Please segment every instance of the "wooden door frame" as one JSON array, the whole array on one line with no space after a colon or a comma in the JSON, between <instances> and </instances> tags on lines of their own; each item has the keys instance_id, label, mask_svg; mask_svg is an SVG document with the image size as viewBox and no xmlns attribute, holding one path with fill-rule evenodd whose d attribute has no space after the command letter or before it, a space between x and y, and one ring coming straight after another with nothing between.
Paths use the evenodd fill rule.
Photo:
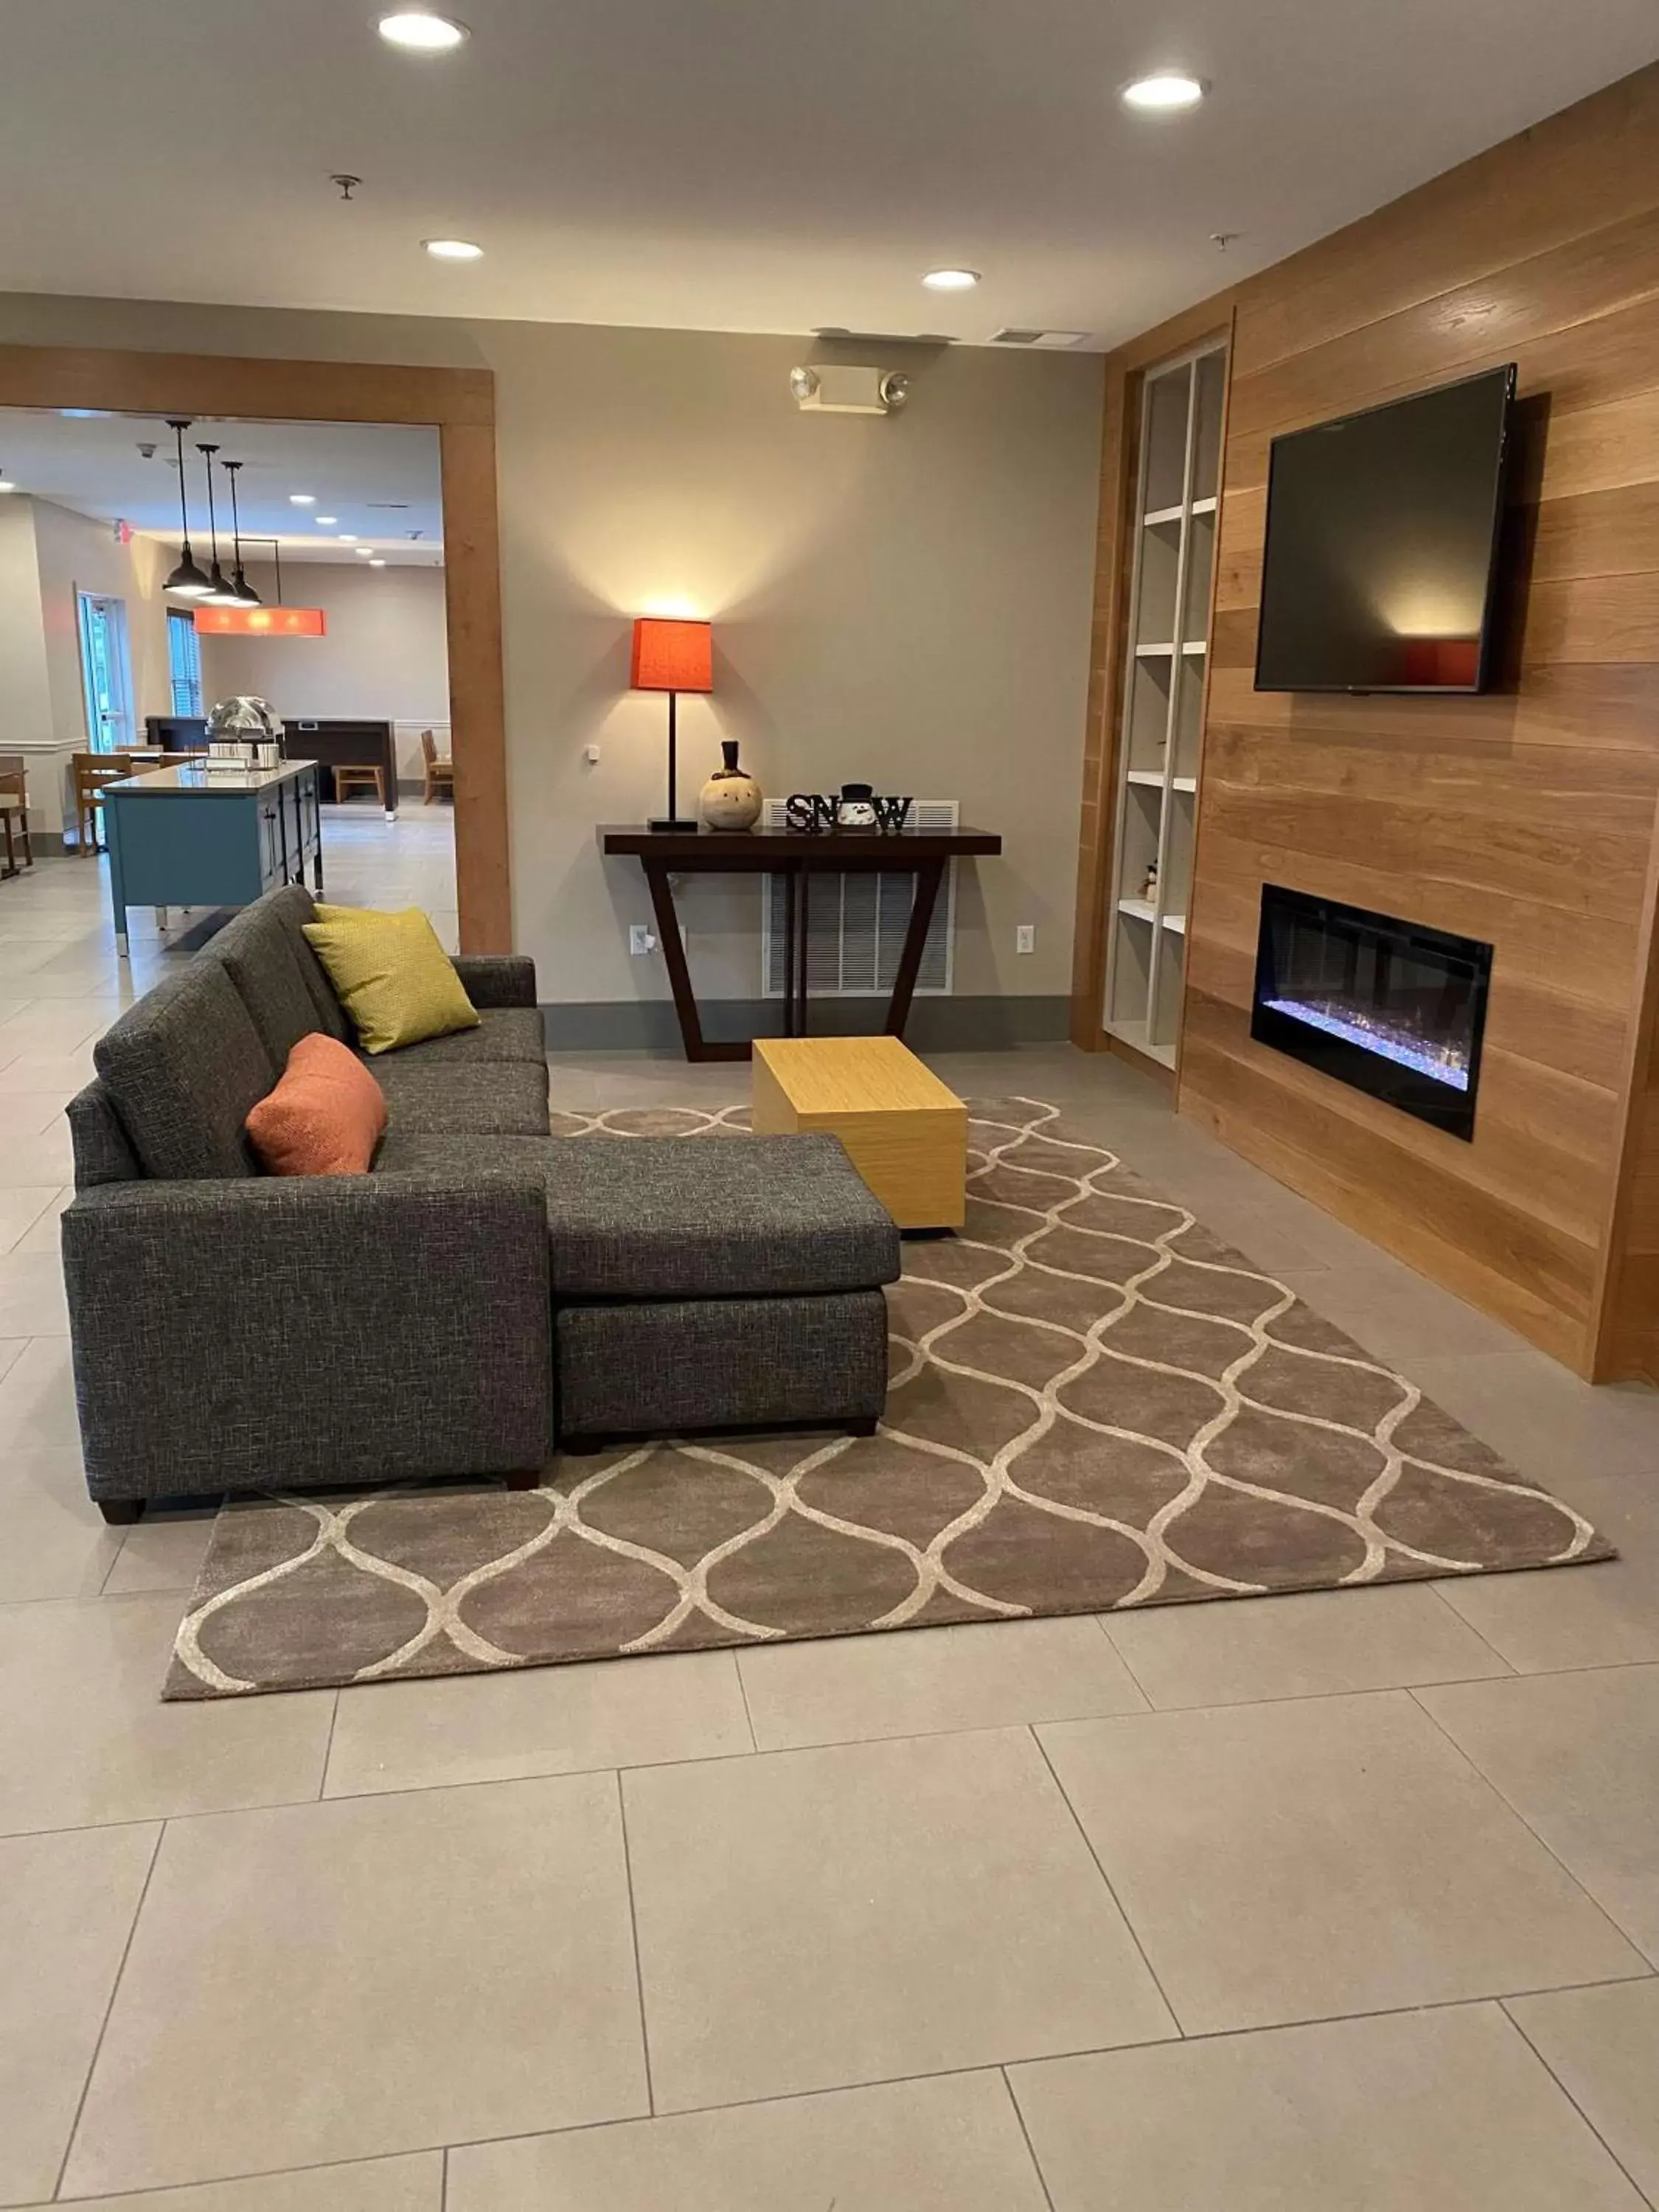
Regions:
<instances>
[{"instance_id":1,"label":"wooden door frame","mask_svg":"<svg viewBox=\"0 0 1659 2212\"><path fill-rule=\"evenodd\" d=\"M459 941L465 952L499 952L513 949L493 374L486 370L107 349L0 345L0 406L37 409L91 408L122 415L405 424L437 428L440 439Z\"/></svg>"}]
</instances>

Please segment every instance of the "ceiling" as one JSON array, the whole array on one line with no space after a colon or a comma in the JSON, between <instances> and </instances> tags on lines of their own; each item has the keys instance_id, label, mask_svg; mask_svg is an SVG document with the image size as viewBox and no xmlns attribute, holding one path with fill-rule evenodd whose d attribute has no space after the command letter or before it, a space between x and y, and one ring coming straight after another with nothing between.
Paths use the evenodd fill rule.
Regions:
<instances>
[{"instance_id":1,"label":"ceiling","mask_svg":"<svg viewBox=\"0 0 1659 2212\"><path fill-rule=\"evenodd\" d=\"M278 537L284 556L356 562L356 551L337 533L349 532L396 565L430 565L442 555L438 433L413 426L198 421L185 437L191 531L198 552L209 541L204 462L194 448L198 441L218 444L221 459L241 460L237 495L244 537ZM0 475L27 492L99 520L125 520L137 533L178 543L179 507L173 436L163 420L142 416L69 417L50 411L0 409ZM225 478L216 467L215 493L222 547L230 540L230 501ZM289 502L290 492L315 493L316 507L301 510ZM325 531L312 518L334 515L335 528ZM140 444L154 444L154 456L145 459Z\"/></svg>"},{"instance_id":2,"label":"ceiling","mask_svg":"<svg viewBox=\"0 0 1659 2212\"><path fill-rule=\"evenodd\" d=\"M442 0L471 25L471 42L445 58L398 54L374 35L374 0L12 0L5 10L6 130L0 136L0 200L15 212L0 242L0 289L65 294L733 330L938 331L981 342L1003 324L1075 328L1103 347L1301 246L1659 54L1659 8L1640 0ZM1187 118L1132 117L1115 98L1123 80L1174 62L1212 82L1211 98ZM985 272L977 292L942 300L920 289L921 271L949 262ZM433 234L478 240L487 258L466 265L435 264L419 247ZM365 179L349 206L327 181L339 169ZM1224 261L1210 234L1238 233Z\"/></svg>"}]
</instances>

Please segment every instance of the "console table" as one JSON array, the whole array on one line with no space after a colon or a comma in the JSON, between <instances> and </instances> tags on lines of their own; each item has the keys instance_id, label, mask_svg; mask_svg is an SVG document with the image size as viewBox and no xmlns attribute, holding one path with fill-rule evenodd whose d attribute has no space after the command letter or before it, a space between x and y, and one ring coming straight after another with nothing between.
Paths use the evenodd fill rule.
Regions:
<instances>
[{"instance_id":1,"label":"console table","mask_svg":"<svg viewBox=\"0 0 1659 2212\"><path fill-rule=\"evenodd\" d=\"M220 775L194 765L161 769L109 782L101 790L118 954L128 957L126 910L129 904L154 906L164 928L169 907L240 908L284 883L302 882L309 862L316 891L323 890L317 767L308 761L289 761L272 769Z\"/></svg>"},{"instance_id":2,"label":"console table","mask_svg":"<svg viewBox=\"0 0 1659 2212\"><path fill-rule=\"evenodd\" d=\"M807 1028L807 925L811 874L867 871L914 873L915 885L909 920L884 1025L886 1035L901 1036L908 1018L940 884L948 862L958 857L997 855L1002 850L1000 836L976 830L881 831L844 828L816 834L781 827L733 832L653 833L640 826L609 825L597 832L601 851L608 856L636 858L642 865L649 888L686 1057L690 1061L747 1060L752 1053L750 1041L709 1041L702 1032L676 909L671 876L696 872L780 874L786 878L784 1035L804 1036Z\"/></svg>"}]
</instances>

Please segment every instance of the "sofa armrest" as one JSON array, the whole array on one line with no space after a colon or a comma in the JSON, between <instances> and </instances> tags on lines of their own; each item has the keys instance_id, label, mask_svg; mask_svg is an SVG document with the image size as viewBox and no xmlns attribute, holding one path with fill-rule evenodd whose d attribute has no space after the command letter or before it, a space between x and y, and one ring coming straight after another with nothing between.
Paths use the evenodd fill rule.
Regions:
<instances>
[{"instance_id":1,"label":"sofa armrest","mask_svg":"<svg viewBox=\"0 0 1659 2212\"><path fill-rule=\"evenodd\" d=\"M535 963L529 955L460 955L453 957L453 964L475 1008L535 1007L538 1004Z\"/></svg>"},{"instance_id":2,"label":"sofa armrest","mask_svg":"<svg viewBox=\"0 0 1659 2212\"><path fill-rule=\"evenodd\" d=\"M404 1175L113 1183L81 1194L62 1218L62 1243L86 1470L93 1497L125 1498L264 1488L289 1489L520 1471L542 1465L553 1439L548 1243L544 1182L529 1170L464 1168Z\"/></svg>"}]
</instances>

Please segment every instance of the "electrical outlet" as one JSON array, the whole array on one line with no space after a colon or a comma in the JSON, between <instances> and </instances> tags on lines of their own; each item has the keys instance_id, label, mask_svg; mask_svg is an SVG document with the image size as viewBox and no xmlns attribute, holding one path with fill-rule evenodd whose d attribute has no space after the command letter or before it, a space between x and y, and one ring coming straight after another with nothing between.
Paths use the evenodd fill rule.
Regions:
<instances>
[{"instance_id":1,"label":"electrical outlet","mask_svg":"<svg viewBox=\"0 0 1659 2212\"><path fill-rule=\"evenodd\" d=\"M629 951L631 956L649 955L657 946L657 939L647 925L635 923L629 926Z\"/></svg>"},{"instance_id":2,"label":"electrical outlet","mask_svg":"<svg viewBox=\"0 0 1659 2212\"><path fill-rule=\"evenodd\" d=\"M1016 937L1016 954L1025 955L1035 953L1036 946L1036 929L1034 925L1024 924L1017 926Z\"/></svg>"}]
</instances>

